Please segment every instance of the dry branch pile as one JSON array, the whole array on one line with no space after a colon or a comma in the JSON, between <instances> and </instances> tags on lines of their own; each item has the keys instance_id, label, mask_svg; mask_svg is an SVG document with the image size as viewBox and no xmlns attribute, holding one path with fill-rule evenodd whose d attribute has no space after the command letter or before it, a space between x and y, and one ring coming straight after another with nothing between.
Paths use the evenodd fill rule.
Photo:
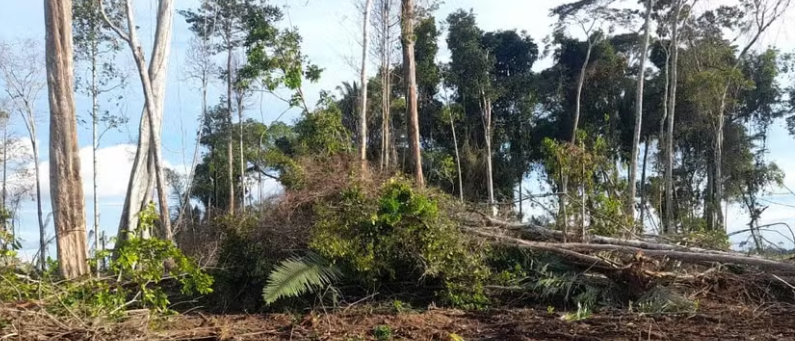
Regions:
<instances>
[{"instance_id":1,"label":"dry branch pile","mask_svg":"<svg viewBox=\"0 0 795 341\"><path fill-rule=\"evenodd\" d=\"M584 270L602 274L616 283L627 286L631 296L639 296L661 281L667 281L694 277L693 271L684 271L684 269L695 269L697 274L730 265L739 271L757 274L771 280L786 284L788 276L795 276L795 262L775 260L731 251L714 250L659 242L650 238L630 239L614 238L595 235L587 237L587 242L570 242L584 239L574 233L564 236L563 232L530 223L519 223L500 220L481 214L481 220L466 219L463 229L471 234L504 244L532 250L557 254L565 261ZM673 266L671 261L676 261L681 265Z\"/></svg>"}]
</instances>

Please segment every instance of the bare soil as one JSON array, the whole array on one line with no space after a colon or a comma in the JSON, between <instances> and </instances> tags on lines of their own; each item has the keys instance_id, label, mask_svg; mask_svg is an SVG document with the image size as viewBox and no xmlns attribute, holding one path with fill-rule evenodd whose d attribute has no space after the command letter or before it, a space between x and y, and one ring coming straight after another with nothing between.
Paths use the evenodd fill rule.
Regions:
<instances>
[{"instance_id":1,"label":"bare soil","mask_svg":"<svg viewBox=\"0 0 795 341\"><path fill-rule=\"evenodd\" d=\"M44 313L11 309L0 310L0 340L342 340L377 340L372 331L379 326L388 326L391 331L391 340L453 340L453 333L466 340L545 341L636 341L644 340L703 341L746 340L750 341L795 340L795 306L779 304L755 306L710 303L702 305L697 313L685 315L645 315L623 311L600 311L581 321L565 321L560 313L550 313L545 309L513 309L470 312L443 309L398 314L369 312L365 306L329 314L313 313L302 315L274 314L252 315L220 315L188 314L155 321L151 320L143 314L129 318L126 322L110 325L87 321L57 321Z\"/></svg>"}]
</instances>

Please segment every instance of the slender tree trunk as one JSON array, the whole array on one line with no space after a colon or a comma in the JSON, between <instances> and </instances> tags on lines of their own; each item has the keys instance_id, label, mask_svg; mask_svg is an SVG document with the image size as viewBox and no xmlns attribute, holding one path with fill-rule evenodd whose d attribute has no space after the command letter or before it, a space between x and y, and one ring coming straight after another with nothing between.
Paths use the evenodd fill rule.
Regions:
<instances>
[{"instance_id":1,"label":"slender tree trunk","mask_svg":"<svg viewBox=\"0 0 795 341\"><path fill-rule=\"evenodd\" d=\"M481 88L481 98L480 102L484 129L485 141L487 152L486 158L487 174L487 192L489 197L488 200L492 216L496 216L498 211L496 205L493 182L492 153L492 107L491 102L484 90Z\"/></svg>"},{"instance_id":2,"label":"slender tree trunk","mask_svg":"<svg viewBox=\"0 0 795 341\"><path fill-rule=\"evenodd\" d=\"M37 218L39 227L40 239L39 264L41 272L46 270L46 251L47 246L46 233L46 227L44 223L42 204L40 171L39 152L38 144L36 134L35 122L31 122L31 137L32 150L34 162L36 197L37 209ZM36 114L30 113L31 116Z\"/></svg>"},{"instance_id":3,"label":"slender tree trunk","mask_svg":"<svg viewBox=\"0 0 795 341\"><path fill-rule=\"evenodd\" d=\"M660 154L660 159L663 160L663 167L658 167L658 172L664 175L667 174L666 168L667 162L666 156L667 144L665 125L668 115L668 101L670 90L669 83L670 85L670 49L666 53L664 72L665 72L665 78L662 104L663 114L659 125L658 142L658 147ZM664 193L667 191L667 182L664 180L659 183L659 192L661 195L659 199L660 207L657 207L662 224L662 233L665 234L669 233L670 222L667 218L667 213L663 212L664 203L667 197L663 198ZM668 206L666 210L670 209Z\"/></svg>"},{"instance_id":4,"label":"slender tree trunk","mask_svg":"<svg viewBox=\"0 0 795 341\"><path fill-rule=\"evenodd\" d=\"M239 182L240 184L240 205L241 212L245 212L245 168L246 162L244 154L244 146L243 139L244 131L243 127L244 123L243 112L243 103L244 97L243 89L240 89L237 100L237 107L239 123L239 154L240 160L239 164L240 178Z\"/></svg>"},{"instance_id":5,"label":"slender tree trunk","mask_svg":"<svg viewBox=\"0 0 795 341\"><path fill-rule=\"evenodd\" d=\"M8 214L9 212L7 205L7 170L8 148L8 120L4 123L3 132L3 161L2 169L3 167L2 198L2 209L5 211L2 213ZM3 219L3 229L5 232L9 232L8 219ZM11 231L12 236L14 231Z\"/></svg>"},{"instance_id":6,"label":"slender tree trunk","mask_svg":"<svg viewBox=\"0 0 795 341\"><path fill-rule=\"evenodd\" d=\"M198 162L200 142L203 136L204 131L203 127L207 116L207 91L208 85L207 76L204 74L202 81L202 112L197 131L197 137L194 149L191 166L186 181L187 186L185 192L182 202L186 204L181 205L176 222L176 226L175 230L181 227L181 224L184 218L186 206L189 207L195 173L196 166ZM206 207L209 213L210 207Z\"/></svg>"},{"instance_id":7,"label":"slender tree trunk","mask_svg":"<svg viewBox=\"0 0 795 341\"><path fill-rule=\"evenodd\" d=\"M629 183L629 189L626 201L626 211L633 222L635 218L635 199L637 187L636 185L637 179L637 165L639 153L640 136L642 128L643 102L645 75L645 65L647 59L650 35L650 30L652 6L652 0L648 0L646 4L646 11L643 44L639 65L640 65L637 84L635 111L635 128L633 136L632 154L630 162Z\"/></svg>"},{"instance_id":8,"label":"slender tree trunk","mask_svg":"<svg viewBox=\"0 0 795 341\"><path fill-rule=\"evenodd\" d=\"M640 198L640 212L639 219L641 230L642 231L645 224L646 201L646 187L647 169L647 165L649 150L649 136L647 135L644 142L644 152L642 164L641 178L639 194Z\"/></svg>"},{"instance_id":9,"label":"slender tree trunk","mask_svg":"<svg viewBox=\"0 0 795 341\"><path fill-rule=\"evenodd\" d=\"M230 46L227 50L227 113L227 125L229 128L227 139L227 170L228 174L227 178L228 184L228 212L235 212L235 189L234 172L233 149L233 135L231 130L233 110L232 101L233 88L232 77L232 60L233 48Z\"/></svg>"},{"instance_id":10,"label":"slender tree trunk","mask_svg":"<svg viewBox=\"0 0 795 341\"><path fill-rule=\"evenodd\" d=\"M573 123L571 142L573 145L576 141L577 132L581 111L581 102L582 92L585 80L587 68L590 61L591 54L594 43L588 37L588 45L586 55L580 71L577 87L575 110L574 125Z\"/></svg>"},{"instance_id":11,"label":"slender tree trunk","mask_svg":"<svg viewBox=\"0 0 795 341\"><path fill-rule=\"evenodd\" d=\"M158 141L162 128L162 122L168 64L171 46L171 42L174 7L173 0L160 0L157 15L157 20L154 45L148 71L154 98L151 99L156 110L152 115L156 118L152 123L145 107L142 113L139 128L139 138L124 204L117 237L121 243L127 238L127 230L137 227L139 214L148 204L151 197L151 189L156 185L156 167L153 161L155 152L151 142L151 133L158 134ZM116 26L112 29L125 41L130 38ZM104 11L101 1L100 6L106 24L111 24ZM143 51L136 52L136 47L131 47L133 54L140 53L143 58Z\"/></svg>"},{"instance_id":12,"label":"slender tree trunk","mask_svg":"<svg viewBox=\"0 0 795 341\"><path fill-rule=\"evenodd\" d=\"M45 0L45 15L47 63L47 73L50 114L50 172L51 200L59 263L59 272L64 278L71 279L87 274L89 270L87 260L85 205L80 173L80 163L77 139L76 119L73 88L74 82L73 75L72 0Z\"/></svg>"},{"instance_id":13,"label":"slender tree trunk","mask_svg":"<svg viewBox=\"0 0 795 341\"><path fill-rule=\"evenodd\" d=\"M458 184L459 197L460 201L464 202L463 182L461 169L460 156L458 146L456 133L454 121L452 115L450 117L450 122L453 140L456 160Z\"/></svg>"},{"instance_id":14,"label":"slender tree trunk","mask_svg":"<svg viewBox=\"0 0 795 341\"><path fill-rule=\"evenodd\" d=\"M670 68L671 72L668 111L668 127L666 153L666 171L665 175L666 197L666 225L668 228L668 232L673 232L674 226L674 206L673 194L674 188L673 183L674 143L674 131L676 100L676 93L678 81L678 56L679 54L678 41L679 17L681 13L682 0L677 0L672 31L671 49L672 57Z\"/></svg>"},{"instance_id":15,"label":"slender tree trunk","mask_svg":"<svg viewBox=\"0 0 795 341\"><path fill-rule=\"evenodd\" d=\"M98 86L99 88L97 71L98 43L95 38L91 43L91 73L92 119L92 162L93 178L92 176L93 192L92 196L93 200L94 250L94 256L98 255L99 241L99 228L98 189L97 174L98 168L97 153L99 146L99 135L98 128L99 119ZM95 271L98 277L100 273L100 262L97 262Z\"/></svg>"},{"instance_id":16,"label":"slender tree trunk","mask_svg":"<svg viewBox=\"0 0 795 341\"><path fill-rule=\"evenodd\" d=\"M362 59L360 79L362 88L361 92L360 113L359 121L360 125L359 129L360 139L359 137L360 166L363 175L367 169L367 108L368 80L366 70L369 33L369 21L372 4L372 0L366 0L363 16L364 16L362 27L363 31L362 54Z\"/></svg>"},{"instance_id":17,"label":"slender tree trunk","mask_svg":"<svg viewBox=\"0 0 795 341\"><path fill-rule=\"evenodd\" d=\"M404 62L405 78L407 88L406 95L407 96L408 130L409 147L411 151L411 156L416 185L421 188L425 186L422 166L422 162L420 146L418 110L418 101L416 77L416 69L414 53L415 44L414 29L414 0L402 0L402 13L401 13L403 58Z\"/></svg>"}]
</instances>

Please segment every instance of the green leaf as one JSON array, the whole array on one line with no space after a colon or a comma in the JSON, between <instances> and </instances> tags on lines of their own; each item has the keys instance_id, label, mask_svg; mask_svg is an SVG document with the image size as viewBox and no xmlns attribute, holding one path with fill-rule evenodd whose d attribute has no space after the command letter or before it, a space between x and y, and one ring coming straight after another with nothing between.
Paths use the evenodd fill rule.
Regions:
<instances>
[{"instance_id":1,"label":"green leaf","mask_svg":"<svg viewBox=\"0 0 795 341\"><path fill-rule=\"evenodd\" d=\"M336 280L341 276L341 272L335 267L331 265L322 257L314 253L310 253L302 258L295 257L281 262L269 276L268 283L263 291L263 297L267 306L282 298L291 297L297 297L306 293L311 292L315 289L327 285Z\"/></svg>"}]
</instances>

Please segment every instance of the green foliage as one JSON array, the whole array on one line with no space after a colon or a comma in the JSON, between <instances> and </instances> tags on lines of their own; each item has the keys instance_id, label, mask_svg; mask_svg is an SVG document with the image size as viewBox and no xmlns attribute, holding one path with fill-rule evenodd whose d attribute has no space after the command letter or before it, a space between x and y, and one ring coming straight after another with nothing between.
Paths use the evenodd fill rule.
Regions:
<instances>
[{"instance_id":1,"label":"green foliage","mask_svg":"<svg viewBox=\"0 0 795 341\"><path fill-rule=\"evenodd\" d=\"M268 283L263 292L263 298L268 305L273 303L280 298L293 297L297 297L323 287L329 285L340 277L340 271L334 266L329 264L321 257L314 253L310 253L300 258L295 257L281 262L271 273L269 277Z\"/></svg>"},{"instance_id":2,"label":"green foliage","mask_svg":"<svg viewBox=\"0 0 795 341\"><path fill-rule=\"evenodd\" d=\"M54 270L36 275L35 279L17 269L6 267L0 267L0 280L5 283L0 288L0 302L38 299L41 306L56 315L62 315L110 318L119 317L127 309L133 307L147 308L160 313L169 313L170 303L166 283L167 276L177 282L183 295L203 295L212 292L213 278L206 274L191 260L170 242L154 238L144 239L140 237L141 229L150 229L158 216L152 203L140 214L140 230L130 232L130 238L117 247L115 259L110 257L110 251L99 252L91 262L95 263L106 257L110 259L107 277L94 277L70 281L61 281ZM57 269L57 263L50 259L48 269Z\"/></svg>"},{"instance_id":3,"label":"green foliage","mask_svg":"<svg viewBox=\"0 0 795 341\"><path fill-rule=\"evenodd\" d=\"M406 281L430 280L441 281L446 289L440 293L448 303L459 306L478 307L488 302L483 293L483 282L489 274L481 252L467 239L445 215L440 213L440 203L444 202L445 197L415 190L408 181L393 179L373 193L355 184L347 189L331 202L324 203L316 208L318 219L312 230L310 247L326 258L331 260L350 272L353 277L367 286L385 284L398 279Z\"/></svg>"},{"instance_id":4,"label":"green foliage","mask_svg":"<svg viewBox=\"0 0 795 341\"><path fill-rule=\"evenodd\" d=\"M544 146L547 154L547 158L544 164L551 184L560 186L560 179L568 179L568 192L566 203L568 207L569 218L574 217L585 224L591 233L601 235L614 235L620 231L622 227L630 225L622 209L622 199L618 193L622 193L624 184L620 182L615 162L610 158L611 153L607 141L601 137L597 137L586 145L587 137L584 132L579 131L578 146L567 143L562 143L549 139L544 140ZM586 205L585 216L582 215L582 205Z\"/></svg>"},{"instance_id":5,"label":"green foliage","mask_svg":"<svg viewBox=\"0 0 795 341\"><path fill-rule=\"evenodd\" d=\"M374 327L372 333L376 340L380 341L384 341L391 340L393 335L392 329L390 326L386 325L379 325L375 327Z\"/></svg>"}]
</instances>

